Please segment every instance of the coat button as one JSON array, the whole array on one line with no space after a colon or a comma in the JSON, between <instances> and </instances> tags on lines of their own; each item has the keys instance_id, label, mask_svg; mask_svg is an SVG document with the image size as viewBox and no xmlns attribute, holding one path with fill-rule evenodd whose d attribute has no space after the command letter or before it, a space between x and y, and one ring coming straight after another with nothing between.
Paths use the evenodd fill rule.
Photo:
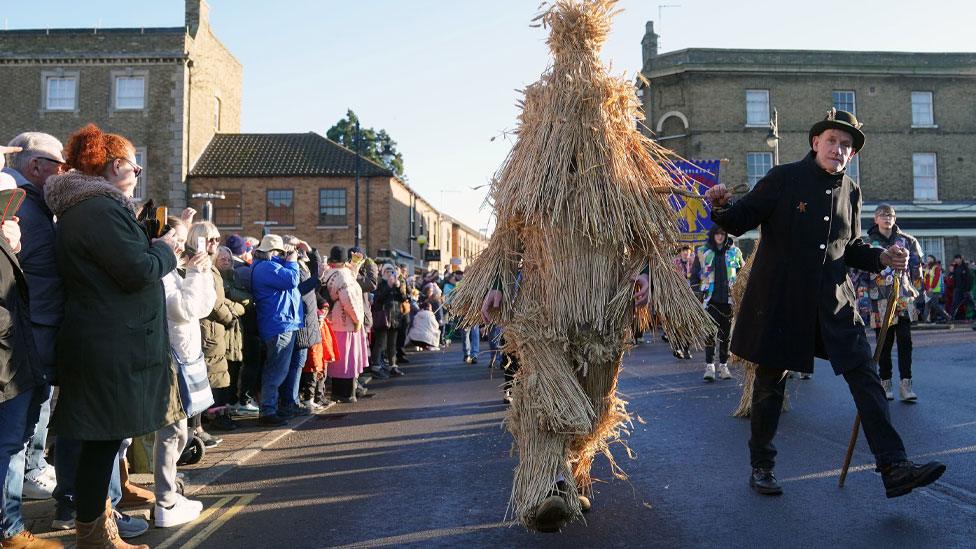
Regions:
<instances>
[{"instance_id":1,"label":"coat button","mask_svg":"<svg viewBox=\"0 0 976 549\"><path fill-rule=\"evenodd\" d=\"M823 220L825 221L829 221L829 216L824 216Z\"/></svg>"},{"instance_id":2,"label":"coat button","mask_svg":"<svg viewBox=\"0 0 976 549\"><path fill-rule=\"evenodd\" d=\"M819 246L821 250L824 250L826 247L826 245L824 244L822 244Z\"/></svg>"},{"instance_id":3,"label":"coat button","mask_svg":"<svg viewBox=\"0 0 976 549\"><path fill-rule=\"evenodd\" d=\"M829 189L825 191L827 195L831 195L832 193L833 192Z\"/></svg>"}]
</instances>

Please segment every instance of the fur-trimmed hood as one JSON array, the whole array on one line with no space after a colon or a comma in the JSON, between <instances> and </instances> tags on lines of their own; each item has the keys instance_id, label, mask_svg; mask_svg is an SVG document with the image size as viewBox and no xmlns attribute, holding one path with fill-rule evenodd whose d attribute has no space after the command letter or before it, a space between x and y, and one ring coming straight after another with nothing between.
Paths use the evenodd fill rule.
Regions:
<instances>
[{"instance_id":1,"label":"fur-trimmed hood","mask_svg":"<svg viewBox=\"0 0 976 549\"><path fill-rule=\"evenodd\" d=\"M63 174L51 176L44 186L44 194L47 205L56 216L60 217L70 208L88 199L101 196L115 200L135 215L135 207L131 200L118 189L104 178L99 176L90 176L74 170Z\"/></svg>"}]
</instances>

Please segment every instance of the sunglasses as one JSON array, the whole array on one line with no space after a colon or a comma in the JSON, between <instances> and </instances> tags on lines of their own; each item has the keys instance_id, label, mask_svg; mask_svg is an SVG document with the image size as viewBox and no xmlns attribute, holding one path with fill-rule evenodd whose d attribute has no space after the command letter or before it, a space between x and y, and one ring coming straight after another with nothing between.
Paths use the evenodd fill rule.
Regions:
<instances>
[{"instance_id":1,"label":"sunglasses","mask_svg":"<svg viewBox=\"0 0 976 549\"><path fill-rule=\"evenodd\" d=\"M124 161L132 166L134 172L134 176L137 178L142 174L143 168L134 162L123 157L117 158Z\"/></svg>"}]
</instances>

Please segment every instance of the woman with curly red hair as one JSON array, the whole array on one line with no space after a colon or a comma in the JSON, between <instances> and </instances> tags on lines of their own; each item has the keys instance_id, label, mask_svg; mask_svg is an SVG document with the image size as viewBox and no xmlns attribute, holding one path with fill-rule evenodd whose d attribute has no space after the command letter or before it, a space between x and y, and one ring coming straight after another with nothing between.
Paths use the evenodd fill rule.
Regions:
<instances>
[{"instance_id":1,"label":"woman with curly red hair","mask_svg":"<svg viewBox=\"0 0 976 549\"><path fill-rule=\"evenodd\" d=\"M133 547L120 540L115 519L106 498L113 465L123 439L138 436L177 422L182 417L167 335L163 277L177 267L173 233L151 241L137 221L131 197L141 168L136 164L134 145L122 136L104 133L91 123L70 136L65 151L66 164L73 170L50 178L44 188L46 202L59 220L55 251L65 294L64 317L57 341L57 374L61 389L51 425L59 435L82 441L75 488L77 547Z\"/></svg>"}]
</instances>

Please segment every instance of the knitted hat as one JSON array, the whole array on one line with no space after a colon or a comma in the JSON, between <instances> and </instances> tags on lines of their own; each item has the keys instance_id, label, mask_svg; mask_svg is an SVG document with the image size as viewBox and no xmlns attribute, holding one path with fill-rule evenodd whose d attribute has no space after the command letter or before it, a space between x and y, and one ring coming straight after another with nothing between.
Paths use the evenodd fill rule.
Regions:
<instances>
[{"instance_id":1,"label":"knitted hat","mask_svg":"<svg viewBox=\"0 0 976 549\"><path fill-rule=\"evenodd\" d=\"M225 246L230 249L232 253L236 256L242 255L246 250L247 246L243 238L236 234L230 234L225 241Z\"/></svg>"}]
</instances>

